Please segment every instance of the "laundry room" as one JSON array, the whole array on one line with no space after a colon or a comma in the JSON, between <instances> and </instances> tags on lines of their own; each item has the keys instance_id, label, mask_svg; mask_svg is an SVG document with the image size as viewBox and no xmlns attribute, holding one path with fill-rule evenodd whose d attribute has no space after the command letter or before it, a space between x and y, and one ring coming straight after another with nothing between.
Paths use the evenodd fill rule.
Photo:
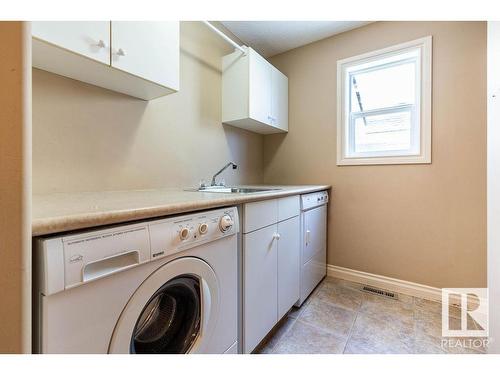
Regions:
<instances>
[{"instance_id":1,"label":"laundry room","mask_svg":"<svg viewBox=\"0 0 500 375\"><path fill-rule=\"evenodd\" d=\"M457 15L426 0L417 13L398 5L392 13L363 0L363 6L342 4L343 13L294 2L284 15L275 3L265 15L260 2L251 14L231 13L220 4L178 4L171 11L151 1L150 8L126 1L120 12L92 0L85 7L63 8L56 17L49 8L35 7L29 12L11 7L0 22L0 93L4 110L0 114L0 251L0 365L49 366L84 355L90 365L109 369L118 357L133 370L152 357L151 366L161 366L166 355L189 354L201 372L214 355L220 355L222 374L246 363L254 373L265 363L295 372L318 366L371 371L371 364L394 361L396 374L412 363L461 370L454 358L479 366L500 355L500 142L498 93L500 89L500 26L489 7L456 7ZM432 5L437 19L426 14ZM359 355L367 362L352 364ZM102 6L103 14L91 15Z\"/></svg>"}]
</instances>

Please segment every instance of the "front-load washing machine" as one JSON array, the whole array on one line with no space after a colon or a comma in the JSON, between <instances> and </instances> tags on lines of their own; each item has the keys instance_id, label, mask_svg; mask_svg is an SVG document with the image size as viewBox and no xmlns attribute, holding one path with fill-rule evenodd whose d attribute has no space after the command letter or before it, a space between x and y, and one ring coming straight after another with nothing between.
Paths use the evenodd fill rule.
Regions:
<instances>
[{"instance_id":1,"label":"front-load washing machine","mask_svg":"<svg viewBox=\"0 0 500 375\"><path fill-rule=\"evenodd\" d=\"M37 239L35 249L34 352L44 353L237 353L238 311L237 285L238 263L237 234L239 230L238 211L233 207L95 230Z\"/></svg>"}]
</instances>

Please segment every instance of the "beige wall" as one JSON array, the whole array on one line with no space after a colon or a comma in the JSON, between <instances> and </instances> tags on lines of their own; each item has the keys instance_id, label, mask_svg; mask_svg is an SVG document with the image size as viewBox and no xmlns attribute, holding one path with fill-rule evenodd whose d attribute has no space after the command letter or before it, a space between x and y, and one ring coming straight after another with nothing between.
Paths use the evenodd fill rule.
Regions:
<instances>
[{"instance_id":1,"label":"beige wall","mask_svg":"<svg viewBox=\"0 0 500 375\"><path fill-rule=\"evenodd\" d=\"M0 22L0 100L1 104L0 119L0 353L12 353L29 352L31 348L31 246L31 203L31 116L30 111L31 89L31 38L29 25L21 22Z\"/></svg>"},{"instance_id":2,"label":"beige wall","mask_svg":"<svg viewBox=\"0 0 500 375\"><path fill-rule=\"evenodd\" d=\"M201 178L210 179L213 174L228 161L232 160L240 166L237 171L229 170L223 175L228 183L256 183L262 181L263 137L256 134L221 125L221 57L232 51L231 47L199 22L181 22L181 87L178 93L147 102L35 69L33 75L33 193L137 189L167 187L188 187L197 185Z\"/></svg>"},{"instance_id":3,"label":"beige wall","mask_svg":"<svg viewBox=\"0 0 500 375\"><path fill-rule=\"evenodd\" d=\"M207 179L230 158L241 166L237 172L230 170L225 174L229 183L251 183L264 181L270 183L330 183L335 187L329 220L329 263L341 266L436 286L484 286L486 282L486 188L486 23L394 22L375 23L277 56L271 60L289 77L290 91L289 104L290 132L286 135L260 136L220 124L220 57L232 49L198 22L182 22L181 27L181 91L148 103L38 70L33 71L33 188L35 193L189 186L196 185L201 177ZM336 60L427 35L433 35L433 165L371 166L336 167L335 163L336 147Z\"/></svg>"},{"instance_id":4,"label":"beige wall","mask_svg":"<svg viewBox=\"0 0 500 375\"><path fill-rule=\"evenodd\" d=\"M326 183L334 185L333 198L329 214L329 245L328 260L330 264L440 287L480 287L486 285L486 22L379 22L275 56L271 61L289 77L289 134L265 137L264 147L265 183ZM433 35L433 140L431 165L364 166L336 167L336 60L422 37Z\"/></svg>"}]
</instances>

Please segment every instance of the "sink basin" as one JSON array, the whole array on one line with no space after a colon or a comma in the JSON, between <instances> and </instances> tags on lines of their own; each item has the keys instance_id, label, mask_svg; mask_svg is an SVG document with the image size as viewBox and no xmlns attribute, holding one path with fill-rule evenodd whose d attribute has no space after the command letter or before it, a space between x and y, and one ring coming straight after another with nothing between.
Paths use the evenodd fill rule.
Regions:
<instances>
[{"instance_id":1,"label":"sink basin","mask_svg":"<svg viewBox=\"0 0 500 375\"><path fill-rule=\"evenodd\" d=\"M275 188L260 188L232 187L216 186L212 186L210 187L200 188L195 191L201 192L220 193L239 193L243 194L254 193L265 192L269 191L280 190L281 189Z\"/></svg>"}]
</instances>

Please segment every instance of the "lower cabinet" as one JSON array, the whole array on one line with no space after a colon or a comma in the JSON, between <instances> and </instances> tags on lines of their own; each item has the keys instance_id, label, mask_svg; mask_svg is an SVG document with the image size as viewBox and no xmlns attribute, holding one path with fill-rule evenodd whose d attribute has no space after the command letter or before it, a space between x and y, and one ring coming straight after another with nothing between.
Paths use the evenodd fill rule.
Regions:
<instances>
[{"instance_id":1,"label":"lower cabinet","mask_svg":"<svg viewBox=\"0 0 500 375\"><path fill-rule=\"evenodd\" d=\"M269 205L270 211L262 206L263 202L258 202L259 208L258 212L273 212L273 207L282 207L282 211L294 216L278 222L279 214L277 213L273 224L254 230L254 222L251 217L245 215L254 215L254 207L244 208L244 223L252 223L251 232L243 233L243 307L244 353L250 353L297 301L300 296L299 276L300 272L300 221L297 210L289 208L290 198L283 198L288 200L287 209L274 201L267 201L264 205Z\"/></svg>"},{"instance_id":2,"label":"lower cabinet","mask_svg":"<svg viewBox=\"0 0 500 375\"><path fill-rule=\"evenodd\" d=\"M277 224L243 235L244 261L244 321L245 353L251 352L273 327L277 322L278 298L278 280L277 275L278 253L278 245L275 237L277 230Z\"/></svg>"},{"instance_id":3,"label":"lower cabinet","mask_svg":"<svg viewBox=\"0 0 500 375\"><path fill-rule=\"evenodd\" d=\"M300 282L299 278L300 270L300 221L298 216L279 223L278 224L278 232L280 236L278 243L278 261L277 265L278 287L278 321L284 316L297 301L300 296Z\"/></svg>"}]
</instances>

